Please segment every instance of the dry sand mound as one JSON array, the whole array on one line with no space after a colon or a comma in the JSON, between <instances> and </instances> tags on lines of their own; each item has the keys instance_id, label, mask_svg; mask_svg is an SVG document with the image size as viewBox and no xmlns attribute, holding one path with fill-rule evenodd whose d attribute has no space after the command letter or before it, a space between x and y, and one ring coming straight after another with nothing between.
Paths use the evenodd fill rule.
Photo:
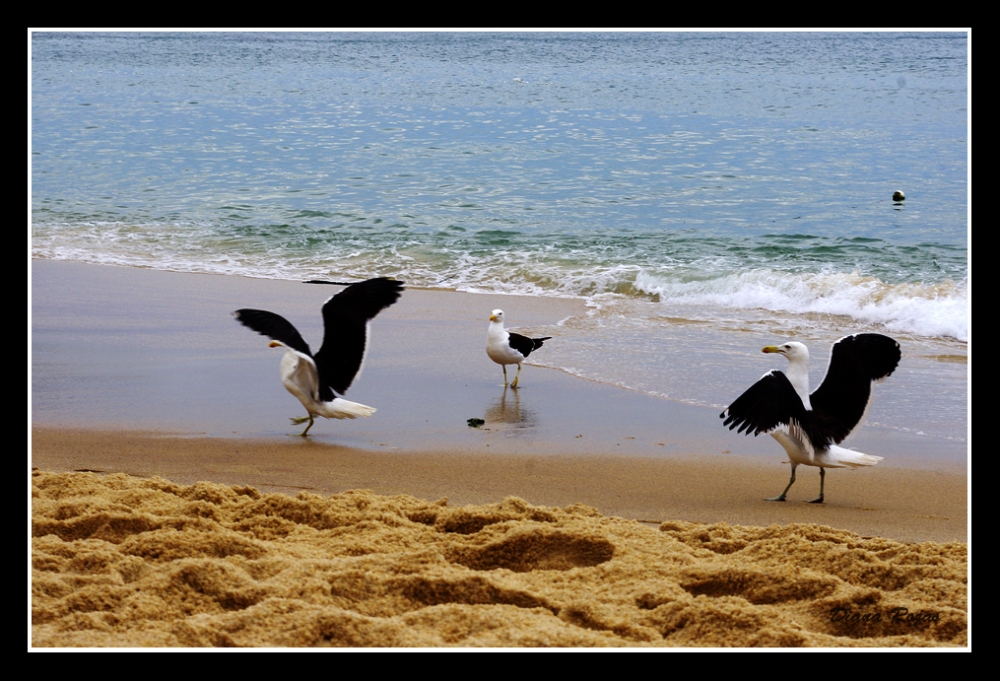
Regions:
<instances>
[{"instance_id":1,"label":"dry sand mound","mask_svg":"<svg viewBox=\"0 0 1000 681\"><path fill-rule=\"evenodd\" d=\"M209 483L181 486L159 478L33 473L33 646L382 646L967 646L967 546L961 542L907 544L814 525L750 527L672 522L655 529L578 505L561 509L533 506L515 497L498 504L458 508L405 496L385 497L363 490L326 497L304 492L295 497Z\"/></svg>"}]
</instances>

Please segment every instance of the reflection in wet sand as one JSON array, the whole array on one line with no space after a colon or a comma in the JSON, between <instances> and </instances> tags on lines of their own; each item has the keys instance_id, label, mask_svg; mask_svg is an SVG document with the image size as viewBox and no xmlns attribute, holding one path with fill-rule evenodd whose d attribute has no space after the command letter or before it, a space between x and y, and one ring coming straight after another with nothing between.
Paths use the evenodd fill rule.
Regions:
<instances>
[{"instance_id":1,"label":"reflection in wet sand","mask_svg":"<svg viewBox=\"0 0 1000 681\"><path fill-rule=\"evenodd\" d=\"M486 410L485 417L487 425L502 423L514 424L519 428L529 428L537 426L537 416L534 411L522 406L521 401L520 391L516 389L509 389L505 387L500 397Z\"/></svg>"}]
</instances>

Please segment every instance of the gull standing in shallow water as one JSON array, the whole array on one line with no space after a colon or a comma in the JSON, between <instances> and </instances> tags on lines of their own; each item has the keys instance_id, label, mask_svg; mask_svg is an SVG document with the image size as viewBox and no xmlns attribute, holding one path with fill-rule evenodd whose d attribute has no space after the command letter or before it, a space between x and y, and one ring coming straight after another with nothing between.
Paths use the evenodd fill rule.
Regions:
<instances>
[{"instance_id":1,"label":"gull standing in shallow water","mask_svg":"<svg viewBox=\"0 0 1000 681\"><path fill-rule=\"evenodd\" d=\"M884 335L864 333L843 337L833 345L827 375L818 389L810 395L808 373L809 352L804 344L796 342L764 347L762 352L783 354L789 362L788 374L775 370L770 371L732 403L720 416L731 430L738 426L738 432L771 434L787 452L791 466L790 481L782 493L770 501L785 501L787 492L795 481L796 467L800 464L820 467L821 484L819 497L809 503L822 503L824 499L825 468L861 467L876 465L882 458L846 449L838 446L859 428L866 416L871 402L872 384L883 380L892 374L901 359L900 343Z\"/></svg>"},{"instance_id":2,"label":"gull standing in shallow water","mask_svg":"<svg viewBox=\"0 0 1000 681\"><path fill-rule=\"evenodd\" d=\"M316 416L341 419L371 416L375 412L374 408L337 397L335 393L345 393L361 370L367 350L370 320L385 308L395 303L403 290L403 283L385 278L376 278L350 285L326 301L322 308L324 323L324 341L319 351L314 355L295 327L282 316L264 310L240 309L233 313L238 322L272 339L269 347L284 347L286 351L281 362L281 380L286 389L300 401L307 411L307 417L291 418L293 424L310 423L300 435L306 436Z\"/></svg>"},{"instance_id":3,"label":"gull standing in shallow water","mask_svg":"<svg viewBox=\"0 0 1000 681\"><path fill-rule=\"evenodd\" d=\"M552 337L533 339L519 334L508 332L504 327L504 314L502 310L494 309L490 317L490 324L488 330L486 350L489 357L495 362L502 365L506 388L508 384L506 369L507 364L518 364L518 370L514 380L510 384L511 388L517 389L521 368L521 364L531 352L541 347L544 341Z\"/></svg>"}]
</instances>

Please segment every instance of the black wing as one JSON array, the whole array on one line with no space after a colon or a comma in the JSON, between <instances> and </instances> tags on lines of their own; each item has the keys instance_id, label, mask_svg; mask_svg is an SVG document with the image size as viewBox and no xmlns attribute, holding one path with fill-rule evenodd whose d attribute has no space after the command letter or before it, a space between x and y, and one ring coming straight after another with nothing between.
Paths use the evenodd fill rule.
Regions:
<instances>
[{"instance_id":1,"label":"black wing","mask_svg":"<svg viewBox=\"0 0 1000 681\"><path fill-rule=\"evenodd\" d=\"M252 309L240 309L233 313L238 321L249 328L261 334L281 342L287 346L311 357L312 354L308 345L294 326L284 318L274 313L268 311Z\"/></svg>"},{"instance_id":2,"label":"black wing","mask_svg":"<svg viewBox=\"0 0 1000 681\"><path fill-rule=\"evenodd\" d=\"M802 425L810 420L801 399L783 372L777 370L773 370L766 374L732 403L719 417L725 419L723 426L729 426L730 430L739 427L737 432L757 435L762 432L768 433L781 425L789 425L793 419Z\"/></svg>"},{"instance_id":3,"label":"black wing","mask_svg":"<svg viewBox=\"0 0 1000 681\"><path fill-rule=\"evenodd\" d=\"M811 405L833 443L839 443L846 439L861 422L867 410L871 396L872 383L886 378L892 374L901 359L900 344L891 338L880 334L865 333L848 336L839 340L833 345L829 368L822 384L810 396Z\"/></svg>"},{"instance_id":4,"label":"black wing","mask_svg":"<svg viewBox=\"0 0 1000 681\"><path fill-rule=\"evenodd\" d=\"M553 338L548 337L532 339L522 335L514 333L509 333L509 345L526 357L534 350L542 347L544 341Z\"/></svg>"},{"instance_id":5,"label":"black wing","mask_svg":"<svg viewBox=\"0 0 1000 681\"><path fill-rule=\"evenodd\" d=\"M351 285L328 300L322 310L324 321L324 343L314 357L320 379L320 396L325 402L333 399L330 389L342 395L348 389L362 366L367 348L367 323L380 312L397 301L403 289L403 283L385 278L376 278Z\"/></svg>"}]
</instances>

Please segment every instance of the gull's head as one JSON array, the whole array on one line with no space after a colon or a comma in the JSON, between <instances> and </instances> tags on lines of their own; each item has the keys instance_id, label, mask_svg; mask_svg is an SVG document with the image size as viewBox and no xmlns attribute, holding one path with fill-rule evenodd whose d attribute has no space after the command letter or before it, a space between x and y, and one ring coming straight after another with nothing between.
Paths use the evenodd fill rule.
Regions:
<instances>
[{"instance_id":1,"label":"gull's head","mask_svg":"<svg viewBox=\"0 0 1000 681\"><path fill-rule=\"evenodd\" d=\"M776 353L784 355L790 362L797 361L809 361L809 353L807 348L803 343L791 341L778 346L766 346L761 351L765 353Z\"/></svg>"},{"instance_id":2,"label":"gull's head","mask_svg":"<svg viewBox=\"0 0 1000 681\"><path fill-rule=\"evenodd\" d=\"M503 322L503 311L500 309L496 309L491 312L490 321L493 322Z\"/></svg>"}]
</instances>

